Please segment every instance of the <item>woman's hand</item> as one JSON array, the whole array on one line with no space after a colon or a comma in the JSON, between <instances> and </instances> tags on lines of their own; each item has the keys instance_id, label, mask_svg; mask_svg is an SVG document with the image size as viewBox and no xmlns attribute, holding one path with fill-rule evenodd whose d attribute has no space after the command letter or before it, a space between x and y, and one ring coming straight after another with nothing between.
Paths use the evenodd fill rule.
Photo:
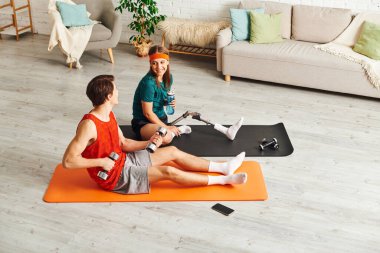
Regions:
<instances>
[{"instance_id":1,"label":"woman's hand","mask_svg":"<svg viewBox=\"0 0 380 253\"><path fill-rule=\"evenodd\" d=\"M152 143L153 143L158 147L160 147L162 145L162 141L163 141L161 136L156 132L150 139L149 141Z\"/></svg>"},{"instance_id":2,"label":"woman's hand","mask_svg":"<svg viewBox=\"0 0 380 253\"><path fill-rule=\"evenodd\" d=\"M167 126L166 128L170 131L174 133L176 137L177 136L180 136L181 134L179 129L175 126Z\"/></svg>"},{"instance_id":3,"label":"woman's hand","mask_svg":"<svg viewBox=\"0 0 380 253\"><path fill-rule=\"evenodd\" d=\"M168 104L174 108L176 107L176 100L175 99L173 100Z\"/></svg>"},{"instance_id":4,"label":"woman's hand","mask_svg":"<svg viewBox=\"0 0 380 253\"><path fill-rule=\"evenodd\" d=\"M115 163L115 161L114 161L108 157L104 157L106 158L101 158L102 160L102 166L101 166L104 170L109 171L114 167Z\"/></svg>"}]
</instances>

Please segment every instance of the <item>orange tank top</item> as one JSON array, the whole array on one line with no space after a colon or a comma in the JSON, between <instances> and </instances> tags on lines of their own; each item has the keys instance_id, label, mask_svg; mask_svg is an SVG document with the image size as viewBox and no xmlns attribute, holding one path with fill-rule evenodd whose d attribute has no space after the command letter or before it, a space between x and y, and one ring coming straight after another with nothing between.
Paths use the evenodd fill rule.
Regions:
<instances>
[{"instance_id":1,"label":"orange tank top","mask_svg":"<svg viewBox=\"0 0 380 253\"><path fill-rule=\"evenodd\" d=\"M121 148L118 132L118 125L115 117L112 111L109 116L110 120L107 122L102 121L95 116L91 114L85 114L81 121L89 119L94 122L97 132L97 140L85 148L86 149L82 152L82 156L89 159L94 158L101 158L108 157L111 152L115 152L119 155L119 159L115 163L114 167L108 172L108 176L107 180L103 180L97 176L98 172L103 169L100 167L96 167L88 168L87 170L90 176L98 185L104 189L109 190L113 190L115 187L118 181L125 162L126 157L126 153L123 152Z\"/></svg>"}]
</instances>

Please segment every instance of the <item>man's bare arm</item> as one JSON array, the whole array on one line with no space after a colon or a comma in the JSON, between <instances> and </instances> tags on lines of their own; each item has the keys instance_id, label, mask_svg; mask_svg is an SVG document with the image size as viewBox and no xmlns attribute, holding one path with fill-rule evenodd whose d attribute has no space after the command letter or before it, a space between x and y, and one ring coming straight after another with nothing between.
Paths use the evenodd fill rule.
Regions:
<instances>
[{"instance_id":1,"label":"man's bare arm","mask_svg":"<svg viewBox=\"0 0 380 253\"><path fill-rule=\"evenodd\" d=\"M153 137L148 141L138 141L130 139L125 138L120 128L120 126L118 130L119 132L119 136L121 144L122 150L125 152L131 152L141 150L146 148L147 144L151 141L152 141ZM160 139L160 141L159 143L156 139L155 142L160 145L157 146L160 146L162 142L162 138L160 136L156 137L158 136L154 137Z\"/></svg>"},{"instance_id":2,"label":"man's bare arm","mask_svg":"<svg viewBox=\"0 0 380 253\"><path fill-rule=\"evenodd\" d=\"M107 157L103 158L97 158L91 159L83 158L81 154L85 149L91 140L96 140L97 136L96 127L94 123L90 120L83 120L79 125L75 136L67 148L63 157L62 162L64 168L79 168L102 167L108 171L114 166L114 161L113 161Z\"/></svg>"}]
</instances>

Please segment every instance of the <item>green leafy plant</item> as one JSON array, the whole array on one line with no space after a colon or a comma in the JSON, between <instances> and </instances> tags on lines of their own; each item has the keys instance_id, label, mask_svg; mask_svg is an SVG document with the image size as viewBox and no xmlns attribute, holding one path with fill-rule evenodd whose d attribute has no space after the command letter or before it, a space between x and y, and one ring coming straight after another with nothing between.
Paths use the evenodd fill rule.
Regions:
<instances>
[{"instance_id":1,"label":"green leafy plant","mask_svg":"<svg viewBox=\"0 0 380 253\"><path fill-rule=\"evenodd\" d=\"M114 9L122 13L125 9L131 13L132 13L132 22L127 26L131 29L139 33L138 35L132 35L128 41L135 43L140 44L149 40L145 37L154 34L157 24L161 21L165 20L166 16L164 15L159 15L158 12L157 3L152 0L119 0L119 5Z\"/></svg>"}]
</instances>

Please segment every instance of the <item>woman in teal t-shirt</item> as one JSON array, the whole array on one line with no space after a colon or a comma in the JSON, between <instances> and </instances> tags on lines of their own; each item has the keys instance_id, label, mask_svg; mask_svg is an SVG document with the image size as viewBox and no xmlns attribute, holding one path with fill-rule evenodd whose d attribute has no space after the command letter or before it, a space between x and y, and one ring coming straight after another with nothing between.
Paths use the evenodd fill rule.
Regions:
<instances>
[{"instance_id":1,"label":"woman in teal t-shirt","mask_svg":"<svg viewBox=\"0 0 380 253\"><path fill-rule=\"evenodd\" d=\"M149 140L151 137L157 130L159 126L165 127L169 132L163 139L163 143L170 143L173 137L181 134L190 133L191 131L190 127L186 126L177 127L175 126L168 126L168 119L164 109L167 98L167 93L171 88L174 79L170 73L169 62L169 51L164 47L156 45L150 48L149 52L150 68L149 72L143 77L135 91L133 105L133 112L132 127L134 132L140 139ZM174 100L169 104L173 107L175 107L176 101Z\"/></svg>"}]
</instances>

